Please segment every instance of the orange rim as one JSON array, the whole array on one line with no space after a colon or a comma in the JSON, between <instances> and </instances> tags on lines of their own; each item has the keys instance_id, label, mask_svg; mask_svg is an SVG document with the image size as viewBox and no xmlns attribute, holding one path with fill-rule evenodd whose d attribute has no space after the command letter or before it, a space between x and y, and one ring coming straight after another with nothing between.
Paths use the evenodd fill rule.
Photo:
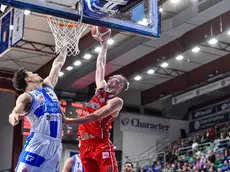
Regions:
<instances>
[{"instance_id":1,"label":"orange rim","mask_svg":"<svg viewBox=\"0 0 230 172\"><path fill-rule=\"evenodd\" d=\"M76 27L80 24L75 23L77 24L70 24L58 23L53 20L53 17L49 16L47 17L49 21L56 25L60 26L61 27L68 27L71 28ZM87 24L83 24L88 26L90 25Z\"/></svg>"}]
</instances>

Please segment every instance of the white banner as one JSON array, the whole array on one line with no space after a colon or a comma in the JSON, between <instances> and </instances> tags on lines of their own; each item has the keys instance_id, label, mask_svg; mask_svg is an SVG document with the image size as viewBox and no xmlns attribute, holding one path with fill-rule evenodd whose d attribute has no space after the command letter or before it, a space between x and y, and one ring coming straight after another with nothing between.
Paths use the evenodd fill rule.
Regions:
<instances>
[{"instance_id":1,"label":"white banner","mask_svg":"<svg viewBox=\"0 0 230 172\"><path fill-rule=\"evenodd\" d=\"M169 134L170 124L170 123L169 119L159 118L141 115L134 115L131 113L126 112L122 112L120 116L120 127L121 131L141 132L144 133L154 133L156 132L162 134Z\"/></svg>"},{"instance_id":2,"label":"white banner","mask_svg":"<svg viewBox=\"0 0 230 172\"><path fill-rule=\"evenodd\" d=\"M216 82L209 84L199 88L193 90L183 94L177 96L172 98L172 103L173 105L178 104L185 101L189 100L195 97L202 96L200 95L206 94L213 91L223 88L229 85L230 85L230 77L226 77L228 78L225 78Z\"/></svg>"},{"instance_id":3,"label":"white banner","mask_svg":"<svg viewBox=\"0 0 230 172\"><path fill-rule=\"evenodd\" d=\"M15 8L14 7L13 22L13 26L12 37L12 41L11 46L13 46L19 42L23 37L24 31L24 10L19 9Z\"/></svg>"}]
</instances>

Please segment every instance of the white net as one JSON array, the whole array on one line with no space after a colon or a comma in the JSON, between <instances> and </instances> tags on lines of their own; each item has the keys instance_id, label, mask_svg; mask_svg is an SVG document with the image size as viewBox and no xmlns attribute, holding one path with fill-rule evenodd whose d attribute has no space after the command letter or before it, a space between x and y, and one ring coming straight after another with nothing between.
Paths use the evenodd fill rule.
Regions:
<instances>
[{"instance_id":1,"label":"white net","mask_svg":"<svg viewBox=\"0 0 230 172\"><path fill-rule=\"evenodd\" d=\"M87 27L87 25L83 24L79 21L73 21L57 17L47 17L47 20L52 32L54 36L55 44L55 53L59 53L66 49L67 51L67 56L74 56L78 54L79 54L80 51L78 45L79 45L79 41L83 32L84 32Z\"/></svg>"}]
</instances>

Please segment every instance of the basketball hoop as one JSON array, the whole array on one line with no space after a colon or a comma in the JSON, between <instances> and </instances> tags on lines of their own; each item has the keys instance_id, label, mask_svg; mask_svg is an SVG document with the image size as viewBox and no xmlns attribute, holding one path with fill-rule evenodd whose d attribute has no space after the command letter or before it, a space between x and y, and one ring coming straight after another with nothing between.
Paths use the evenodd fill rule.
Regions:
<instances>
[{"instance_id":1,"label":"basketball hoop","mask_svg":"<svg viewBox=\"0 0 230 172\"><path fill-rule=\"evenodd\" d=\"M60 53L65 50L67 50L67 56L74 56L78 54L79 54L80 51L78 45L82 34L85 30L87 27L87 25L83 24L82 25L83 7L82 3L79 4L80 19L77 21L73 21L66 19L61 18L52 16L48 16L47 19L49 25L54 36L55 44L55 53Z\"/></svg>"}]
</instances>

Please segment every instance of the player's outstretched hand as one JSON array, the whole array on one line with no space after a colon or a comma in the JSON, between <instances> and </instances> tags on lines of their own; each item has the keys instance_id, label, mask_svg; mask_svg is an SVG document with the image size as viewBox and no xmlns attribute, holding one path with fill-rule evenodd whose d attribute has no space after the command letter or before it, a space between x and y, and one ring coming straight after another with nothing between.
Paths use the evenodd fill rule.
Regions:
<instances>
[{"instance_id":1,"label":"player's outstretched hand","mask_svg":"<svg viewBox=\"0 0 230 172\"><path fill-rule=\"evenodd\" d=\"M12 126L14 126L18 124L20 119L20 118L25 116L25 114L21 114L11 113L9 116L9 121Z\"/></svg>"},{"instance_id":2,"label":"player's outstretched hand","mask_svg":"<svg viewBox=\"0 0 230 172\"><path fill-rule=\"evenodd\" d=\"M111 29L109 29L108 38L104 41L100 41L101 46L109 44L107 43L111 35Z\"/></svg>"}]
</instances>

